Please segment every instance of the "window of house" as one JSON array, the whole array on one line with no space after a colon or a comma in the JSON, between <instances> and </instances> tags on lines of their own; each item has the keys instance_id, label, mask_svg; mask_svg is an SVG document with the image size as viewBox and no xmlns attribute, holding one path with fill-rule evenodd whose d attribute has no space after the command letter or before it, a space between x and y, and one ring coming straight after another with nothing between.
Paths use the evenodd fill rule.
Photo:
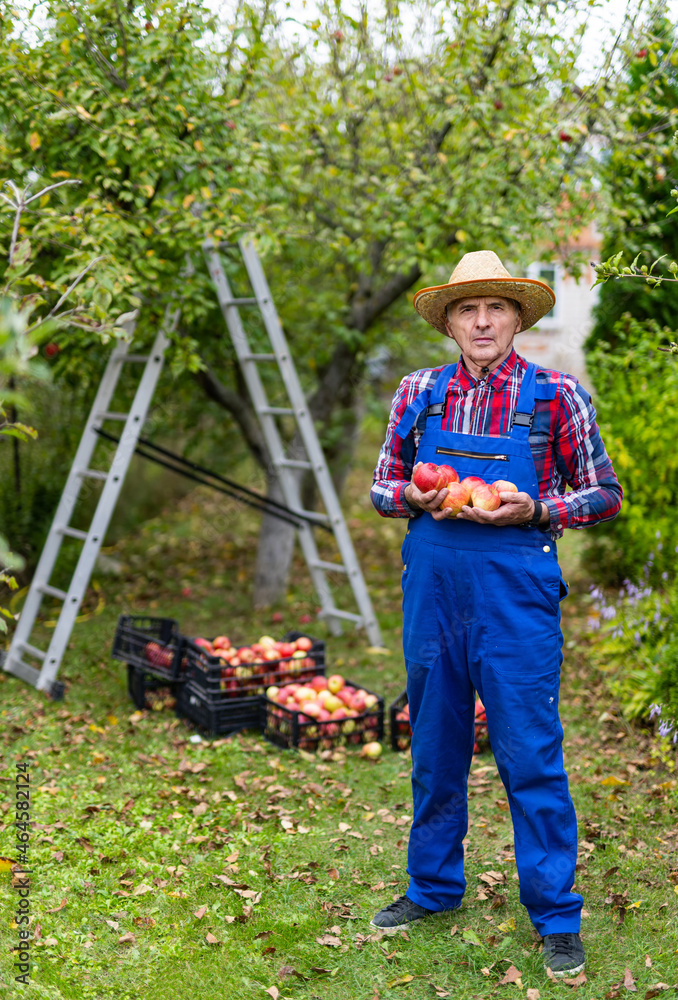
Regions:
<instances>
[{"instance_id":1,"label":"window of house","mask_svg":"<svg viewBox=\"0 0 678 1000\"><path fill-rule=\"evenodd\" d=\"M541 281L547 284L551 287L558 298L558 268L556 264L546 263L533 263L528 270L528 277L534 279ZM538 322L543 325L544 321L556 320L558 312L558 305L556 301L556 305Z\"/></svg>"}]
</instances>

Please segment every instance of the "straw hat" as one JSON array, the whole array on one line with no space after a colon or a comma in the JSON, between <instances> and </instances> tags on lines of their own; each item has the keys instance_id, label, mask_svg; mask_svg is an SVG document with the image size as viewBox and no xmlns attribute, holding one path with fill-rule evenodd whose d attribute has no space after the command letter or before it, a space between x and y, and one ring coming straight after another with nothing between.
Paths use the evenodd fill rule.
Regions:
<instances>
[{"instance_id":1,"label":"straw hat","mask_svg":"<svg viewBox=\"0 0 678 1000\"><path fill-rule=\"evenodd\" d=\"M455 268L447 284L423 289L414 294L414 307L424 319L441 332L446 334L445 313L448 304L459 299L480 296L498 296L515 300L520 303L522 320L521 331L528 329L552 309L556 301L554 292L548 285L535 279L512 277L493 251L482 250L465 254Z\"/></svg>"}]
</instances>

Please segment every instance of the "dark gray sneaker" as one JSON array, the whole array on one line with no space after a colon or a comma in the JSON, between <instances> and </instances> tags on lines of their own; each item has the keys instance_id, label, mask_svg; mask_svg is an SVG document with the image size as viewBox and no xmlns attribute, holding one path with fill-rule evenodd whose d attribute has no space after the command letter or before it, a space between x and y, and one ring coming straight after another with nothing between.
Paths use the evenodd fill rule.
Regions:
<instances>
[{"instance_id":1,"label":"dark gray sneaker","mask_svg":"<svg viewBox=\"0 0 678 1000\"><path fill-rule=\"evenodd\" d=\"M556 977L575 976L585 968L585 952L579 933L557 933L544 936L542 957L546 968L550 968Z\"/></svg>"},{"instance_id":2,"label":"dark gray sneaker","mask_svg":"<svg viewBox=\"0 0 678 1000\"><path fill-rule=\"evenodd\" d=\"M371 921L371 926L387 932L404 928L412 923L438 912L421 906L404 895L397 900L389 904L377 913Z\"/></svg>"}]
</instances>

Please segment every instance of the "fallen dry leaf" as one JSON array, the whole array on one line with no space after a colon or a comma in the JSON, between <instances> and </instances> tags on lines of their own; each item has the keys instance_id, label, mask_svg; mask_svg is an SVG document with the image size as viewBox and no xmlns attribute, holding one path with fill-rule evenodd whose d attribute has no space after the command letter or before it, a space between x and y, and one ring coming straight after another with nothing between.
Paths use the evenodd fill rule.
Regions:
<instances>
[{"instance_id":1,"label":"fallen dry leaf","mask_svg":"<svg viewBox=\"0 0 678 1000\"><path fill-rule=\"evenodd\" d=\"M405 985L413 981L415 977L412 975L408 974L403 976L387 982L387 986L392 987L394 986Z\"/></svg>"},{"instance_id":2,"label":"fallen dry leaf","mask_svg":"<svg viewBox=\"0 0 678 1000\"><path fill-rule=\"evenodd\" d=\"M58 942L56 938L50 937L48 937L44 939L44 945L48 947L55 946L59 943Z\"/></svg>"},{"instance_id":3,"label":"fallen dry leaf","mask_svg":"<svg viewBox=\"0 0 678 1000\"><path fill-rule=\"evenodd\" d=\"M51 909L47 909L43 912L50 913L54 913L58 912L64 908L67 904L67 900L65 897L58 906Z\"/></svg>"},{"instance_id":4,"label":"fallen dry leaf","mask_svg":"<svg viewBox=\"0 0 678 1000\"><path fill-rule=\"evenodd\" d=\"M115 931L119 930L119 925L118 921L106 920L106 924L110 927Z\"/></svg>"},{"instance_id":5,"label":"fallen dry leaf","mask_svg":"<svg viewBox=\"0 0 678 1000\"><path fill-rule=\"evenodd\" d=\"M381 881L370 887L370 890L373 892L379 891L384 889L385 885L384 881Z\"/></svg>"},{"instance_id":6,"label":"fallen dry leaf","mask_svg":"<svg viewBox=\"0 0 678 1000\"><path fill-rule=\"evenodd\" d=\"M135 896L139 896L154 891L152 887L142 882L135 890L134 888L132 895Z\"/></svg>"},{"instance_id":7,"label":"fallen dry leaf","mask_svg":"<svg viewBox=\"0 0 678 1000\"><path fill-rule=\"evenodd\" d=\"M526 1000L540 1000L540 993L538 989L534 988L528 988L526 995Z\"/></svg>"},{"instance_id":8,"label":"fallen dry leaf","mask_svg":"<svg viewBox=\"0 0 678 1000\"><path fill-rule=\"evenodd\" d=\"M222 943L210 932L207 932L205 940L208 945L218 945Z\"/></svg>"},{"instance_id":9,"label":"fallen dry leaf","mask_svg":"<svg viewBox=\"0 0 678 1000\"><path fill-rule=\"evenodd\" d=\"M207 905L204 905L192 914L198 919L202 919L208 909Z\"/></svg>"},{"instance_id":10,"label":"fallen dry leaf","mask_svg":"<svg viewBox=\"0 0 678 1000\"><path fill-rule=\"evenodd\" d=\"M523 974L514 965L510 965L502 979L498 985L505 985L513 983L519 983Z\"/></svg>"},{"instance_id":11,"label":"fallen dry leaf","mask_svg":"<svg viewBox=\"0 0 678 1000\"><path fill-rule=\"evenodd\" d=\"M338 936L329 934L326 934L316 937L316 940L319 944L331 947L337 947L341 946L342 942Z\"/></svg>"},{"instance_id":12,"label":"fallen dry leaf","mask_svg":"<svg viewBox=\"0 0 678 1000\"><path fill-rule=\"evenodd\" d=\"M128 931L119 937L118 940L120 944L133 944L136 942L136 938L133 933Z\"/></svg>"},{"instance_id":13,"label":"fallen dry leaf","mask_svg":"<svg viewBox=\"0 0 678 1000\"><path fill-rule=\"evenodd\" d=\"M280 979L288 978L293 976L303 981L307 981L308 978L296 970L293 966L287 965L282 965L278 972L278 975Z\"/></svg>"},{"instance_id":14,"label":"fallen dry leaf","mask_svg":"<svg viewBox=\"0 0 678 1000\"><path fill-rule=\"evenodd\" d=\"M645 995L645 1000L651 1000L656 997L660 996L662 992L671 988L668 984L657 982L659 983L651 984Z\"/></svg>"},{"instance_id":15,"label":"fallen dry leaf","mask_svg":"<svg viewBox=\"0 0 678 1000\"><path fill-rule=\"evenodd\" d=\"M652 967L652 961L649 955L645 954L645 965L648 969Z\"/></svg>"},{"instance_id":16,"label":"fallen dry leaf","mask_svg":"<svg viewBox=\"0 0 678 1000\"><path fill-rule=\"evenodd\" d=\"M458 925L455 924L451 929L450 934L450 936L454 937L458 930Z\"/></svg>"},{"instance_id":17,"label":"fallen dry leaf","mask_svg":"<svg viewBox=\"0 0 678 1000\"><path fill-rule=\"evenodd\" d=\"M570 978L566 977L560 980L561 982L574 988L577 988L587 982L587 978L584 972L582 971L574 978Z\"/></svg>"},{"instance_id":18,"label":"fallen dry leaf","mask_svg":"<svg viewBox=\"0 0 678 1000\"><path fill-rule=\"evenodd\" d=\"M637 991L637 987L635 985L635 980L630 969L627 967L624 972L623 986L629 991Z\"/></svg>"},{"instance_id":19,"label":"fallen dry leaf","mask_svg":"<svg viewBox=\"0 0 678 1000\"><path fill-rule=\"evenodd\" d=\"M276 986L272 986L264 991L274 1000L278 1000L280 995L279 991Z\"/></svg>"}]
</instances>

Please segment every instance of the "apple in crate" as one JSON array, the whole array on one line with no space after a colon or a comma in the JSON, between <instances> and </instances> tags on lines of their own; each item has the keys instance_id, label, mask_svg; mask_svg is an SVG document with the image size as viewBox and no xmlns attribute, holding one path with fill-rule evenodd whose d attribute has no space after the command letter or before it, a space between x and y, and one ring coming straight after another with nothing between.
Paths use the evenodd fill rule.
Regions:
<instances>
[{"instance_id":1,"label":"apple in crate","mask_svg":"<svg viewBox=\"0 0 678 1000\"><path fill-rule=\"evenodd\" d=\"M327 679L327 684L329 689L332 694L337 694L344 686L344 678L340 675L332 675Z\"/></svg>"},{"instance_id":2,"label":"apple in crate","mask_svg":"<svg viewBox=\"0 0 678 1000\"><path fill-rule=\"evenodd\" d=\"M144 648L144 654L146 659L151 665L167 669L171 668L174 657L173 651L153 641L149 641Z\"/></svg>"}]
</instances>

